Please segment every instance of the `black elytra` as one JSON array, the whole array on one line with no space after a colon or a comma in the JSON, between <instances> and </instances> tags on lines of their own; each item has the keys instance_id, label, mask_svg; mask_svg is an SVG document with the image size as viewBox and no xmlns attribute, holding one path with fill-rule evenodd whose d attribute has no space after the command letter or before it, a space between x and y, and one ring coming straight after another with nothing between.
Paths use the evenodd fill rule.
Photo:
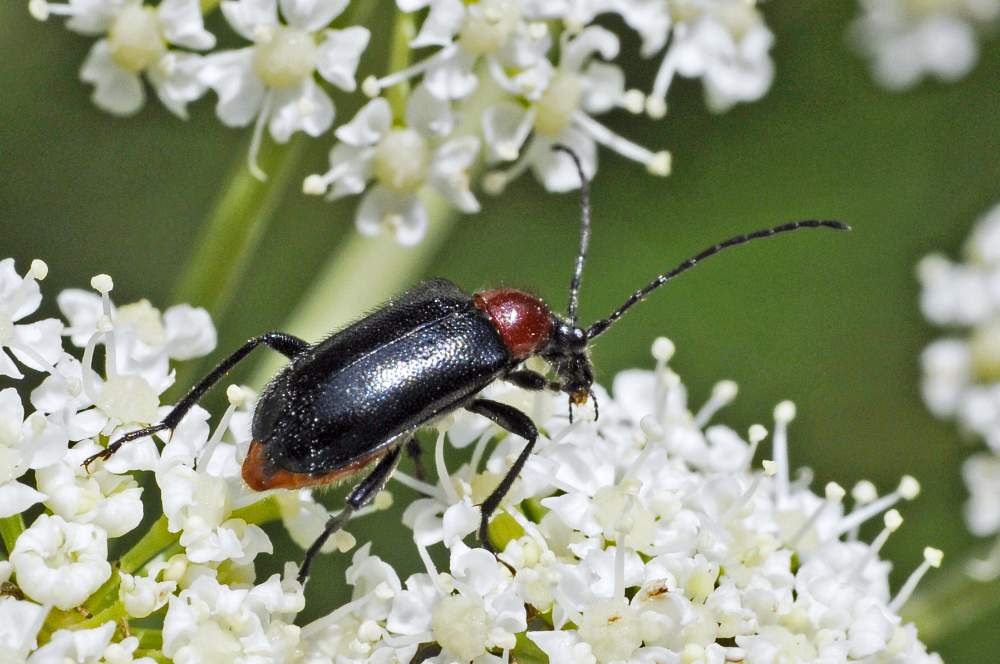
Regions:
<instances>
[{"instance_id":1,"label":"black elytra","mask_svg":"<svg viewBox=\"0 0 1000 664\"><path fill-rule=\"evenodd\" d=\"M351 492L342 511L330 518L324 531L306 553L298 578L304 583L312 561L326 540L382 489L399 463L403 448L416 452L414 431L462 407L528 441L495 490L482 504L479 539L489 550L488 521L516 479L532 451L539 433L529 417L512 406L478 397L480 390L499 378L526 389L566 393L571 407L588 402L595 374L588 353L589 344L633 306L669 280L724 249L757 239L805 228L850 229L836 221L808 220L798 221L736 237L710 247L636 291L613 313L585 328L578 326L577 311L582 274L590 236L589 186L577 155L567 148L556 146L576 167L581 179L581 231L566 317L553 312L540 298L512 288L491 289L470 295L445 278L426 281L397 296L373 312L315 344L275 331L250 339L194 386L158 424L124 434L101 452L85 460L84 466L109 457L127 442L167 429L174 429L191 407L218 381L260 344L286 355L290 361L266 386L257 403L252 424L252 441L241 472L251 490L290 489L331 483L351 476L374 464L374 468ZM551 378L523 367L525 359L540 355L551 367Z\"/></svg>"}]
</instances>

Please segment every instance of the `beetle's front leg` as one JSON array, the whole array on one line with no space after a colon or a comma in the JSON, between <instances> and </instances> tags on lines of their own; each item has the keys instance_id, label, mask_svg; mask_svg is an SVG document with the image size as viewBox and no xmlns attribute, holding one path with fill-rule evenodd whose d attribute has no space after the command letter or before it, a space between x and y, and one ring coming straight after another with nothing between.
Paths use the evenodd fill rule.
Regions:
<instances>
[{"instance_id":1,"label":"beetle's front leg","mask_svg":"<svg viewBox=\"0 0 1000 664\"><path fill-rule=\"evenodd\" d=\"M251 339L222 361L184 396L164 418L160 423L124 434L101 451L84 460L82 465L89 470L90 464L99 459L108 459L125 443L168 429L174 429L188 412L209 389L259 345L265 345L283 354L291 360L309 347L308 343L297 337L280 332L270 332Z\"/></svg>"},{"instance_id":2,"label":"beetle's front leg","mask_svg":"<svg viewBox=\"0 0 1000 664\"><path fill-rule=\"evenodd\" d=\"M504 429L527 440L527 443L507 473L496 488L481 505L481 522L478 535L482 545L489 551L494 551L488 537L488 526L489 518L509 491L513 483L517 478L531 453L538 436L537 428L528 416L519 410L506 404L486 399L477 399L466 407L469 411L486 417Z\"/></svg>"},{"instance_id":3,"label":"beetle's front leg","mask_svg":"<svg viewBox=\"0 0 1000 664\"><path fill-rule=\"evenodd\" d=\"M508 372L502 379L524 389L534 391L538 391L549 390L554 392L558 392L562 390L562 384L556 381L550 381L542 374L529 369L521 369Z\"/></svg>"},{"instance_id":4,"label":"beetle's front leg","mask_svg":"<svg viewBox=\"0 0 1000 664\"><path fill-rule=\"evenodd\" d=\"M304 557L298 576L298 582L304 583L308 575L312 562L322 547L332 534L343 528L354 513L369 503L384 487L397 466L401 456L402 447L398 445L387 452L379 461L372 472L355 487L348 496L344 507L338 514L330 516L324 530L308 549Z\"/></svg>"}]
</instances>

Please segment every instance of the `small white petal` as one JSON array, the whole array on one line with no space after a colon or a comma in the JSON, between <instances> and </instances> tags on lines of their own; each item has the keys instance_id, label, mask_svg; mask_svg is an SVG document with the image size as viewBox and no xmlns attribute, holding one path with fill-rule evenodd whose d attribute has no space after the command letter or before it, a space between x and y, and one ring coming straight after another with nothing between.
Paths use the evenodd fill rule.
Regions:
<instances>
[{"instance_id":1,"label":"small white petal","mask_svg":"<svg viewBox=\"0 0 1000 664\"><path fill-rule=\"evenodd\" d=\"M254 120L261 107L266 90L263 83L254 72L252 66L253 48L246 48L241 50L219 52L205 57L202 67L198 75L201 82L215 91L218 96L216 111L219 118L226 126L245 127Z\"/></svg>"},{"instance_id":2,"label":"small white petal","mask_svg":"<svg viewBox=\"0 0 1000 664\"><path fill-rule=\"evenodd\" d=\"M205 29L199 0L164 0L158 5L157 10L165 38L170 43L196 50L205 50L215 47L215 36Z\"/></svg>"},{"instance_id":3,"label":"small white petal","mask_svg":"<svg viewBox=\"0 0 1000 664\"><path fill-rule=\"evenodd\" d=\"M353 92L357 87L355 76L361 55L369 43L370 33L366 28L356 26L341 30L326 30L326 36L319 46L319 53L316 65L320 75L328 81L346 92Z\"/></svg>"},{"instance_id":4,"label":"small white petal","mask_svg":"<svg viewBox=\"0 0 1000 664\"><path fill-rule=\"evenodd\" d=\"M260 28L278 26L278 17L276 0L224 0L220 6L223 14L233 29L246 39L250 41L256 41L256 37Z\"/></svg>"},{"instance_id":5,"label":"small white petal","mask_svg":"<svg viewBox=\"0 0 1000 664\"><path fill-rule=\"evenodd\" d=\"M138 112L144 104L145 95L141 79L138 75L122 68L112 59L109 41L101 39L95 43L84 62L80 72L81 81L95 85L91 100L101 109L116 115L127 116Z\"/></svg>"},{"instance_id":6,"label":"small white petal","mask_svg":"<svg viewBox=\"0 0 1000 664\"><path fill-rule=\"evenodd\" d=\"M288 24L297 28L312 32L317 32L330 24L334 19L340 15L348 4L350 0L279 0L282 14Z\"/></svg>"},{"instance_id":7,"label":"small white petal","mask_svg":"<svg viewBox=\"0 0 1000 664\"><path fill-rule=\"evenodd\" d=\"M274 91L275 101L269 124L270 135L279 143L286 143L295 131L302 131L315 138L330 128L334 119L334 108L331 99L316 83L312 78L308 78L300 85L291 89Z\"/></svg>"}]
</instances>

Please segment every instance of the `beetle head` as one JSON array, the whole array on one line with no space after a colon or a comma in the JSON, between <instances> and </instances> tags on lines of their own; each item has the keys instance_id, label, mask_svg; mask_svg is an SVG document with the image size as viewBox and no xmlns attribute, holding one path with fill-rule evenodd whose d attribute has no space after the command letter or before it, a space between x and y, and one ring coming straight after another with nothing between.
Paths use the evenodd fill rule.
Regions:
<instances>
[{"instance_id":1,"label":"beetle head","mask_svg":"<svg viewBox=\"0 0 1000 664\"><path fill-rule=\"evenodd\" d=\"M571 322L553 315L552 333L548 343L541 355L553 368L560 380L563 392L567 393L574 404L581 405L586 403L590 395L594 379L593 366L587 352L588 337L585 330Z\"/></svg>"}]
</instances>

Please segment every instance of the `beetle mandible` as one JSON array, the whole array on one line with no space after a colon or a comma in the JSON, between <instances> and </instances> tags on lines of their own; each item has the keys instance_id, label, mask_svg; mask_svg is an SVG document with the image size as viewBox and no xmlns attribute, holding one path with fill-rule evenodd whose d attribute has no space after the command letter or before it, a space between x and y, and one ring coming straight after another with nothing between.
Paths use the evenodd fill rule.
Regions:
<instances>
[{"instance_id":1,"label":"beetle mandible","mask_svg":"<svg viewBox=\"0 0 1000 664\"><path fill-rule=\"evenodd\" d=\"M160 423L124 434L83 464L87 466L99 459L107 459L127 442L175 427L203 395L256 347L264 344L288 357L290 362L270 381L261 394L254 413L250 448L242 466L242 477L251 489L297 488L327 484L349 478L373 464L373 470L349 493L343 510L329 518L325 530L306 552L298 579L303 582L321 545L384 487L399 462L403 448L417 449L414 431L459 408L484 416L527 442L494 491L482 503L478 537L489 550L488 521L520 473L539 434L531 418L513 406L477 396L482 389L499 378L527 390L549 390L568 394L569 407L585 404L592 395L593 367L588 355L589 344L650 293L708 257L733 246L803 228L850 229L836 221L802 220L731 238L693 256L630 295L613 313L585 328L578 324L577 313L581 280L591 232L588 182L577 155L564 146L555 146L573 161L581 180L581 232L565 316L555 313L540 298L513 288L488 289L469 295L449 280L438 278L419 284L315 345L283 332L270 332L250 339L218 365L183 397ZM554 379L523 367L524 361L538 355L549 363Z\"/></svg>"}]
</instances>

